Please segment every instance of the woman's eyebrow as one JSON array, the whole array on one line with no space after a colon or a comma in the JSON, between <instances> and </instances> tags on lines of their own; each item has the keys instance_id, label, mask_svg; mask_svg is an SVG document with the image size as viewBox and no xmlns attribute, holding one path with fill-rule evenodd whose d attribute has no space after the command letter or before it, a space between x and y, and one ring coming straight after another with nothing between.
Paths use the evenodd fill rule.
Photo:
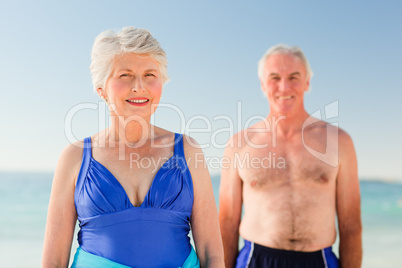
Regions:
<instances>
[{"instance_id":1,"label":"woman's eyebrow","mask_svg":"<svg viewBox=\"0 0 402 268\"><path fill-rule=\"evenodd\" d=\"M156 69L147 69L143 72L158 72L158 70Z\"/></svg>"}]
</instances>

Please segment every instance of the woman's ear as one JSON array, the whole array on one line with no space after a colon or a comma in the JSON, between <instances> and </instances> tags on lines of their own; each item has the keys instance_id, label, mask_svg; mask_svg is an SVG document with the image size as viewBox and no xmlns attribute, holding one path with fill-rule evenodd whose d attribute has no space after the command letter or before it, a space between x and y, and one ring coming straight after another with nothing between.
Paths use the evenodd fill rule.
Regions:
<instances>
[{"instance_id":1,"label":"woman's ear","mask_svg":"<svg viewBox=\"0 0 402 268\"><path fill-rule=\"evenodd\" d=\"M96 90L100 98L105 100L107 103L107 96L102 88L97 88Z\"/></svg>"}]
</instances>

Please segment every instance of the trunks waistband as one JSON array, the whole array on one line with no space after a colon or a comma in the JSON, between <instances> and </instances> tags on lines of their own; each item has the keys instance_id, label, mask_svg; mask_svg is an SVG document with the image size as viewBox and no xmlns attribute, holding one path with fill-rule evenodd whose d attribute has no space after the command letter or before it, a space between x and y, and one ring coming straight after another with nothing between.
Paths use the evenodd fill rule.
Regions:
<instances>
[{"instance_id":1,"label":"trunks waistband","mask_svg":"<svg viewBox=\"0 0 402 268\"><path fill-rule=\"evenodd\" d=\"M313 259L322 258L323 251L327 252L331 252L332 251L332 247L324 248L326 249L310 252L297 251L278 249L268 247L255 243L253 243L254 251L255 254L263 254L261 255L272 254L278 256L289 257L303 259ZM245 242L252 243L249 241L245 240Z\"/></svg>"}]
</instances>

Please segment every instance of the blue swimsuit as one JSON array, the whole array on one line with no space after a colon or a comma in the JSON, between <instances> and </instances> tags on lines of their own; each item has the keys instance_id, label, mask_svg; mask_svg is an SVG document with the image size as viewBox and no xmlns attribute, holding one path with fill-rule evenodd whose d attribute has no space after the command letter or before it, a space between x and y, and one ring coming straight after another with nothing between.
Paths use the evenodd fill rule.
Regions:
<instances>
[{"instance_id":1,"label":"blue swimsuit","mask_svg":"<svg viewBox=\"0 0 402 268\"><path fill-rule=\"evenodd\" d=\"M182 135L175 134L174 154L158 171L144 200L140 207L133 206L122 186L110 171L92 157L91 137L84 139L83 159L75 190L75 205L80 225L78 236L79 246L72 267L83 267L96 265L97 267L199 267L198 260L189 240L190 223L193 201L193 189L192 178L184 156Z\"/></svg>"}]
</instances>

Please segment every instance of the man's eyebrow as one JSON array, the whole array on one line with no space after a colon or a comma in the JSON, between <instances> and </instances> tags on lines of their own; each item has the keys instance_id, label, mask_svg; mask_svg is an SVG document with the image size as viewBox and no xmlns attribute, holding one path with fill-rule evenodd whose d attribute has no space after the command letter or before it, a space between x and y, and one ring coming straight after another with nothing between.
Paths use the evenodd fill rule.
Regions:
<instances>
[{"instance_id":1,"label":"man's eyebrow","mask_svg":"<svg viewBox=\"0 0 402 268\"><path fill-rule=\"evenodd\" d=\"M279 74L277 73L271 73L270 72L269 77L274 76L279 76Z\"/></svg>"},{"instance_id":2,"label":"man's eyebrow","mask_svg":"<svg viewBox=\"0 0 402 268\"><path fill-rule=\"evenodd\" d=\"M116 71L121 72L132 72L133 70L129 68L121 68L123 69L119 69ZM147 69L143 72L156 72L159 70L155 69L150 68L152 69Z\"/></svg>"},{"instance_id":3,"label":"man's eyebrow","mask_svg":"<svg viewBox=\"0 0 402 268\"><path fill-rule=\"evenodd\" d=\"M299 75L300 77L301 73L297 71L298 72L294 72L289 75L290 76L292 76Z\"/></svg>"}]
</instances>

